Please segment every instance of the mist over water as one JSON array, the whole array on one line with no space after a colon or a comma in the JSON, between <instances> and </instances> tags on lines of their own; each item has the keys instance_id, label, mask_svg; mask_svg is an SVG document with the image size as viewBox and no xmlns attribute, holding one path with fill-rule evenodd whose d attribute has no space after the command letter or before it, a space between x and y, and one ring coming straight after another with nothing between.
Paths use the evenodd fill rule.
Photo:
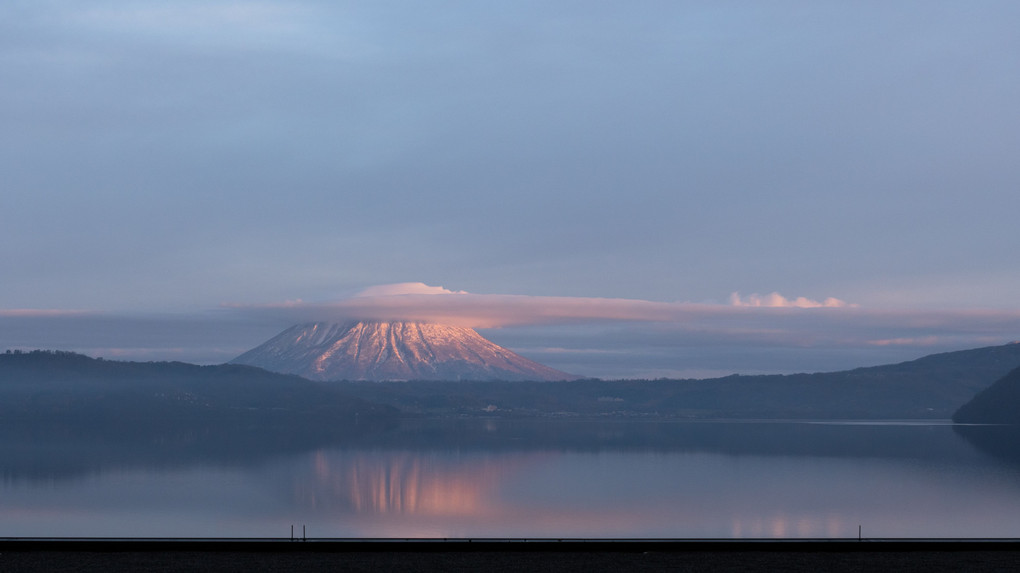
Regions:
<instances>
[{"instance_id":1,"label":"mist over water","mask_svg":"<svg viewBox=\"0 0 1020 573\"><path fill-rule=\"evenodd\" d=\"M98 445L76 457L53 441L3 442L0 537L51 536L289 537L292 524L312 537L548 537L855 538L861 525L865 537L1014 537L1020 535L1020 464L979 451L945 424L896 424L618 422L473 420L463 421L410 422L392 430L310 450L228 457L211 447L202 455L160 453L156 444L143 454L135 445Z\"/></svg>"}]
</instances>

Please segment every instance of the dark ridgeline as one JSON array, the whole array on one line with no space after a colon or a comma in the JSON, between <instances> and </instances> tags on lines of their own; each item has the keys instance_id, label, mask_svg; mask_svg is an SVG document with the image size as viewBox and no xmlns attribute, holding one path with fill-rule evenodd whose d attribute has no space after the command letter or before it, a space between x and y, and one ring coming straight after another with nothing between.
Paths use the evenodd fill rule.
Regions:
<instances>
[{"instance_id":1,"label":"dark ridgeline","mask_svg":"<svg viewBox=\"0 0 1020 573\"><path fill-rule=\"evenodd\" d=\"M953 421L957 423L955 430L980 450L1020 464L1020 368L1016 368L974 397L953 414Z\"/></svg>"},{"instance_id":2,"label":"dark ridgeline","mask_svg":"<svg viewBox=\"0 0 1020 573\"><path fill-rule=\"evenodd\" d=\"M833 373L784 376L734 376L713 380L661 380L537 382L317 382L240 365L199 366L177 362L144 363L109 361L67 352L40 351L0 353L0 473L7 477L72 475L98 467L135 464L174 465L206 460L249 462L270 456L332 446L425 448L454 443L457 448L682 449L806 456L818 452L881 455L923 455L915 437L928 428L901 430L863 426L853 432L858 442L846 442L846 430L794 424L632 424L630 419L779 419L946 418L961 403L1020 365L1020 344L932 355L906 363ZM981 395L1007 409L1014 405L1019 375L1016 371ZM976 445L989 452L1016 458L1015 437L1004 441L999 433ZM397 425L398 407L405 417L442 416L442 423L407 419ZM1014 394L999 395L1001 385ZM491 418L537 418L529 421Z\"/></svg>"},{"instance_id":3,"label":"dark ridgeline","mask_svg":"<svg viewBox=\"0 0 1020 573\"><path fill-rule=\"evenodd\" d=\"M347 382L342 386L364 399L392 405L408 413L427 415L552 416L662 417L697 419L948 419L963 404L1011 370L1020 366L1020 344L1013 344L937 354L902 363L837 372L787 375L734 376L702 380L584 380L560 382L447 382L421 381L390 383Z\"/></svg>"},{"instance_id":4,"label":"dark ridgeline","mask_svg":"<svg viewBox=\"0 0 1020 573\"><path fill-rule=\"evenodd\" d=\"M367 403L335 386L328 386L295 376L272 373L258 368L236 365L199 366L180 362L125 362L96 359L70 352L52 351L8 352L0 355L0 424L37 429L71 428L78 432L107 433L144 433L212 428L282 427L290 430L331 428L340 429L392 418L397 413L390 407Z\"/></svg>"},{"instance_id":5,"label":"dark ridgeline","mask_svg":"<svg viewBox=\"0 0 1020 573\"><path fill-rule=\"evenodd\" d=\"M191 465L199 461L242 464L354 440L363 435L393 427L398 413L391 407L370 404L339 390L294 376L282 375L246 366L199 366L177 362L138 363L101 360L66 351L0 352L0 476L3 480L65 477L114 467L171 467Z\"/></svg>"},{"instance_id":6,"label":"dark ridgeline","mask_svg":"<svg viewBox=\"0 0 1020 573\"><path fill-rule=\"evenodd\" d=\"M241 365L199 366L177 362L142 363L107 361L64 352L0 353L0 421L41 425L56 423L106 428L273 425L311 428L321 424L330 433L359 418L362 423L396 416L395 407L406 415L543 417L560 416L773 419L948 419L958 408L1001 377L1020 366L1020 344L1014 344L938 354L898 364L827 373L727 377L704 380L580 380L555 382L499 381L318 382Z\"/></svg>"},{"instance_id":7,"label":"dark ridgeline","mask_svg":"<svg viewBox=\"0 0 1020 573\"><path fill-rule=\"evenodd\" d=\"M979 393L957 410L953 416L954 422L964 424L997 424L1020 425L1020 367L1013 370Z\"/></svg>"}]
</instances>

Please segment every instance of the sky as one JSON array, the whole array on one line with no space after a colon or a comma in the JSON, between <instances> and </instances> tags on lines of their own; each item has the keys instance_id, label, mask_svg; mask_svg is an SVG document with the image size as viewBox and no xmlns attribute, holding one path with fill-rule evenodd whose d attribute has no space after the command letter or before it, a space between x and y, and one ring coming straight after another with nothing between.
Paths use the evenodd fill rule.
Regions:
<instances>
[{"instance_id":1,"label":"sky","mask_svg":"<svg viewBox=\"0 0 1020 573\"><path fill-rule=\"evenodd\" d=\"M471 323L490 339L555 368L593 377L648 377L835 370L1020 339L1020 256L1015 215L1020 211L1020 5L1013 0L548 2L130 1L11 0L0 9L0 348L60 348L110 358L223 363L299 320L401 313Z\"/></svg>"}]
</instances>

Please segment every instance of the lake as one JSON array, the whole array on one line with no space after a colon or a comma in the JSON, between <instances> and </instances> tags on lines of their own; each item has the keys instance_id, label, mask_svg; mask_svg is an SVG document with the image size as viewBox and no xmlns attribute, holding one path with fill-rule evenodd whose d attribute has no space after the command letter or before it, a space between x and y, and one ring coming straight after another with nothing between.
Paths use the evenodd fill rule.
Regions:
<instances>
[{"instance_id":1,"label":"lake","mask_svg":"<svg viewBox=\"0 0 1020 573\"><path fill-rule=\"evenodd\" d=\"M1020 537L1020 462L1008 455L1012 438L989 434L988 442L1009 448L980 447L947 422L724 422L524 420L494 420L416 421L326 444L280 446L280 442L254 432L244 440L221 441L215 435L91 439L77 435L11 436L0 439L0 537L290 537L291 526L310 537L717 538L857 538L858 528L870 538Z\"/></svg>"}]
</instances>

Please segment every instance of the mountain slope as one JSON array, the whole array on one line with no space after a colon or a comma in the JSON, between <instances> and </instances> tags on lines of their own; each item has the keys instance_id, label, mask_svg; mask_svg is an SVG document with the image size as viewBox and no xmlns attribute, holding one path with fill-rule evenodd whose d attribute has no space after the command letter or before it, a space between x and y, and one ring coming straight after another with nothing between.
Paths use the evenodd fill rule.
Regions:
<instances>
[{"instance_id":1,"label":"mountain slope","mask_svg":"<svg viewBox=\"0 0 1020 573\"><path fill-rule=\"evenodd\" d=\"M430 382L418 382L395 385L349 383L346 388L362 398L392 405L404 411L432 415L478 415L543 416L563 414L593 416L704 418L871 419L946 419L976 394L1020 365L1020 343L937 354L902 363L837 372L785 375L737 376L699 380L586 380L558 383L464 383L453 385Z\"/></svg>"},{"instance_id":2,"label":"mountain slope","mask_svg":"<svg viewBox=\"0 0 1020 573\"><path fill-rule=\"evenodd\" d=\"M1016 425L1020 424L1020 368L1012 371L987 388L980 392L971 400L962 406L953 416L954 422L961 423L994 424L1007 424Z\"/></svg>"},{"instance_id":3,"label":"mountain slope","mask_svg":"<svg viewBox=\"0 0 1020 573\"><path fill-rule=\"evenodd\" d=\"M1016 368L1001 378L958 409L953 415L954 431L982 451L1007 460L1014 464L1020 464L1020 368Z\"/></svg>"},{"instance_id":4,"label":"mountain slope","mask_svg":"<svg viewBox=\"0 0 1020 573\"><path fill-rule=\"evenodd\" d=\"M577 377L542 365L522 357L485 339L472 329L445 325L411 322L359 322L341 324L320 322L297 325L288 329L261 345L235 358L231 363L255 366L271 371L295 374L314 380L473 380L540 381L573 379Z\"/></svg>"},{"instance_id":5,"label":"mountain slope","mask_svg":"<svg viewBox=\"0 0 1020 573\"><path fill-rule=\"evenodd\" d=\"M395 409L363 401L336 387L241 365L200 366L177 362L124 362L95 359L69 352L34 351L0 354L0 422L8 423L51 425L55 423L79 427L100 428L158 429L206 427L243 427L275 425L323 428L347 426L396 416Z\"/></svg>"}]
</instances>

